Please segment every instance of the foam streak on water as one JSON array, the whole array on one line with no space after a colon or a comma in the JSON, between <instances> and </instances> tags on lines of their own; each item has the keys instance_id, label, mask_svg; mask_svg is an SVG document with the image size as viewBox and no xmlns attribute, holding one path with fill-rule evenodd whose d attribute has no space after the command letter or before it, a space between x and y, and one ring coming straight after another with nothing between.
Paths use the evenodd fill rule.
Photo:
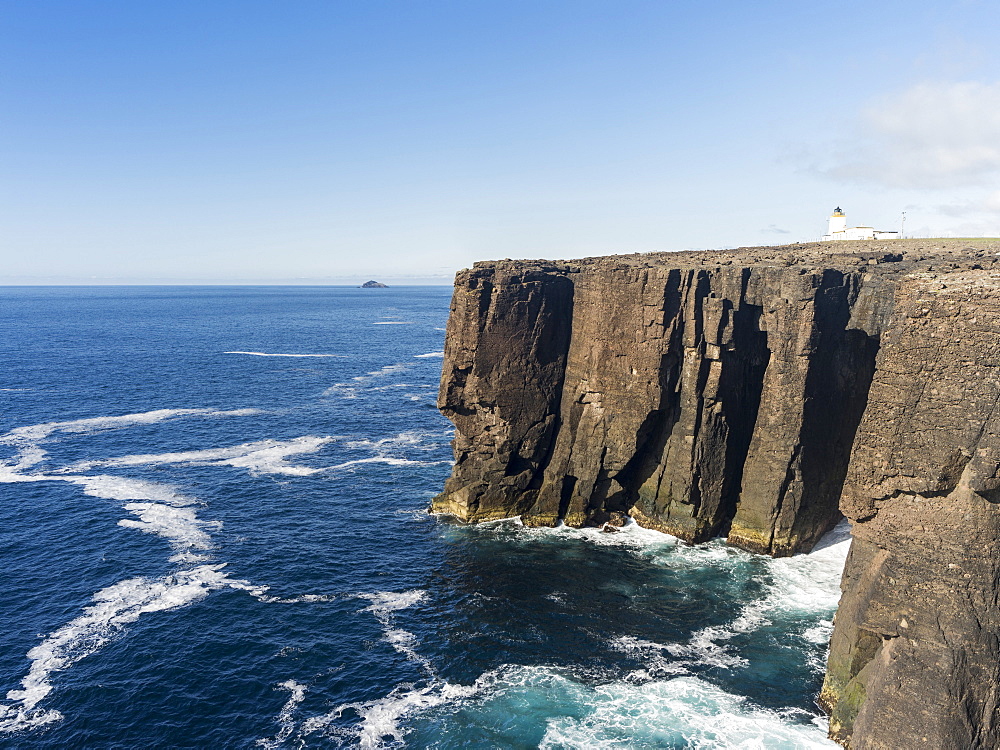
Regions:
<instances>
[{"instance_id":1,"label":"foam streak on water","mask_svg":"<svg viewBox=\"0 0 1000 750\"><path fill-rule=\"evenodd\" d=\"M280 726L280 730L274 738L256 740L256 745L273 750L282 746L295 730L294 712L299 704L304 700L307 687L293 680L287 680L276 687L289 691L290 695L279 715L277 720Z\"/></svg>"},{"instance_id":2,"label":"foam streak on water","mask_svg":"<svg viewBox=\"0 0 1000 750\"><path fill-rule=\"evenodd\" d=\"M65 421L50 422L16 428L0 436L0 445L8 445L17 449L16 463L4 465L9 470L20 472L45 460L46 453L39 445L58 433L75 434L86 434L126 428L139 425L149 425L177 418L192 416L215 416L219 417L246 416L258 413L256 409L240 409L224 411L188 408L184 409L159 409L146 412L116 416L105 416Z\"/></svg>"},{"instance_id":3,"label":"foam streak on water","mask_svg":"<svg viewBox=\"0 0 1000 750\"><path fill-rule=\"evenodd\" d=\"M246 469L255 474L282 474L300 476L316 473L322 469L301 466L287 465L288 457L316 452L335 438L329 437L305 436L287 441L265 440L229 447L161 454L145 454L78 463L67 467L67 471L80 472L102 467L149 466L163 464L181 464L227 466Z\"/></svg>"},{"instance_id":4,"label":"foam streak on water","mask_svg":"<svg viewBox=\"0 0 1000 750\"><path fill-rule=\"evenodd\" d=\"M101 648L143 614L185 606L226 585L227 575L221 571L223 564L186 568L159 579L135 578L123 580L94 594L92 603L81 615L49 635L26 654L32 664L20 688L6 693L9 704L0 706L0 732L17 732L52 723L62 718L58 711L36 709L37 704L52 691L51 674L68 668ZM37 446L57 433L82 434L158 423L165 420L190 415L239 416L256 413L255 409L224 412L200 409L165 409L146 413L47 423L14 430L1 437L0 441L18 449L17 462L4 464L0 480L8 483L58 481L80 486L86 495L118 501L129 500L123 508L136 518L120 520L117 525L164 537L176 551L169 561L188 564L209 559L198 552L210 549L209 529L217 529L220 524L198 520L192 499L182 496L170 486L112 475L78 476L67 474L22 474L24 470L42 461L46 455Z\"/></svg>"},{"instance_id":5,"label":"foam streak on water","mask_svg":"<svg viewBox=\"0 0 1000 750\"><path fill-rule=\"evenodd\" d=\"M395 626L395 616L400 611L418 605L426 599L427 591L416 589L403 592L376 592L359 596L373 603L362 611L372 613L382 626L385 640L408 659L419 664L427 675L427 684L417 688L403 684L383 698L369 702L356 702L340 705L327 714L310 718L302 724L301 736L318 733L343 739L351 736L361 748L381 748L386 738L399 743L406 732L398 725L404 717L445 703L459 695L469 694L473 689L453 686L440 679L431 661L417 652L418 640L413 634ZM332 723L348 711L354 711L361 719L360 724L351 730L345 731L332 727Z\"/></svg>"},{"instance_id":6,"label":"foam streak on water","mask_svg":"<svg viewBox=\"0 0 1000 750\"><path fill-rule=\"evenodd\" d=\"M80 486L85 495L124 502L123 509L134 517L119 520L117 525L168 539L175 552L169 562L190 564L210 560L211 532L221 529L221 523L198 519L194 500L168 485L112 475L80 475L95 468L115 468L180 464L245 468L251 475L274 474L305 476L327 470L286 464L288 457L317 451L334 438L309 436L286 441L263 440L230 447L159 454L141 454L79 462L43 474L22 473L47 459L39 445L57 434L84 435L194 416L248 416L259 410L162 409L144 413L52 422L15 429L0 437L0 442L18 450L14 462L0 463L0 483L62 482ZM267 595L268 587L228 578L221 563L181 570L159 579L137 578L123 580L94 594L94 604L84 609L84 614L55 631L27 653L32 665L20 689L7 692L8 705L0 705L0 732L18 732L56 722L63 717L58 711L36 710L36 705L52 691L51 674L65 669L100 649L142 614L185 606L225 586L247 591L263 603L313 603L334 601L331 594L306 594L287 598ZM415 636L390 626L393 611L418 603L425 592L413 591L401 594L381 593L370 595L370 610L386 627L386 641L433 673L433 667L414 651ZM384 439L352 441L351 448L376 448L378 456L349 462L344 465L374 461L413 464L422 463L383 455L388 448L420 444L421 437L411 432ZM284 712L290 715L305 689L291 681L293 695Z\"/></svg>"},{"instance_id":7,"label":"foam streak on water","mask_svg":"<svg viewBox=\"0 0 1000 750\"><path fill-rule=\"evenodd\" d=\"M204 565L157 579L138 578L123 580L94 594L92 605L84 609L84 613L49 635L26 655L31 661L30 670L21 683L21 688L7 691L8 705L0 706L0 732L14 732L50 723L62 717L57 711L36 711L36 705L52 691L51 674L66 669L101 648L122 631L124 626L137 620L141 615L185 606L226 585L226 574L221 571L222 565Z\"/></svg>"},{"instance_id":8,"label":"foam streak on water","mask_svg":"<svg viewBox=\"0 0 1000 750\"><path fill-rule=\"evenodd\" d=\"M227 351L223 354L236 355L243 355L263 357L305 358L326 358L345 357L346 355L323 353L314 354L312 353L270 353L250 351Z\"/></svg>"}]
</instances>

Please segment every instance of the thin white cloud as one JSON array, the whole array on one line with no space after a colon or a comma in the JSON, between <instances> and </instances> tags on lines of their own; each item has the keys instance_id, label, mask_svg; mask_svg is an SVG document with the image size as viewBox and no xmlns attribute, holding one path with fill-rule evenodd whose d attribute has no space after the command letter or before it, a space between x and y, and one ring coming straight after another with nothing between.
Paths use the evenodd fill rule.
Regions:
<instances>
[{"instance_id":1,"label":"thin white cloud","mask_svg":"<svg viewBox=\"0 0 1000 750\"><path fill-rule=\"evenodd\" d=\"M876 100L862 112L857 136L833 157L833 164L821 170L827 177L894 187L928 189L978 185L1000 175L1000 82L989 84L968 82L923 82Z\"/></svg>"},{"instance_id":2,"label":"thin white cloud","mask_svg":"<svg viewBox=\"0 0 1000 750\"><path fill-rule=\"evenodd\" d=\"M982 199L942 205L937 208L939 212L948 216L959 217L980 214L988 214L1000 217L1000 191L994 191Z\"/></svg>"}]
</instances>

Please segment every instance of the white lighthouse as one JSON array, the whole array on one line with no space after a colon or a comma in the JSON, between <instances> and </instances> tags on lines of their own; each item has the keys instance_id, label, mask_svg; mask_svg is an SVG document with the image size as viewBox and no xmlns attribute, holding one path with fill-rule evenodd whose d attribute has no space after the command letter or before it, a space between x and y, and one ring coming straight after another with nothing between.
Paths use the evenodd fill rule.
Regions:
<instances>
[{"instance_id":1,"label":"white lighthouse","mask_svg":"<svg viewBox=\"0 0 1000 750\"><path fill-rule=\"evenodd\" d=\"M845 232L847 229L846 215L839 206L837 207L829 218L829 225L828 236L823 239L831 238L832 239L834 235Z\"/></svg>"},{"instance_id":2,"label":"white lighthouse","mask_svg":"<svg viewBox=\"0 0 1000 750\"><path fill-rule=\"evenodd\" d=\"M893 231L884 231L876 230L869 226L847 227L846 215L841 208L837 207L829 218L828 233L822 237L823 241L856 240L889 239L899 239L899 232Z\"/></svg>"}]
</instances>

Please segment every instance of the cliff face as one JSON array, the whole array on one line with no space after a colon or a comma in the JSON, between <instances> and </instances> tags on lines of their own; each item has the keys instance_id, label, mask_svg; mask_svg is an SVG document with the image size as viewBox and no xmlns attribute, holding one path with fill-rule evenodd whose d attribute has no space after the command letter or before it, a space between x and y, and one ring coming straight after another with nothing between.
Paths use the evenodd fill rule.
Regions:
<instances>
[{"instance_id":1,"label":"cliff face","mask_svg":"<svg viewBox=\"0 0 1000 750\"><path fill-rule=\"evenodd\" d=\"M432 508L470 522L519 515L527 525L594 525L633 516L642 524L696 542L724 533L731 544L775 556L806 550L845 513L853 522L854 539L821 702L831 713L831 736L855 748L1000 747L1000 721L997 716L1000 564L997 560L1000 442L1000 271L994 270L1000 242L892 241L623 256L569 262L513 261L482 263L457 275L438 405L456 426L454 471Z\"/></svg>"},{"instance_id":2,"label":"cliff face","mask_svg":"<svg viewBox=\"0 0 1000 750\"><path fill-rule=\"evenodd\" d=\"M725 532L734 544L765 553L788 554L808 548L841 517L837 504L855 429L862 414L873 367L881 316L862 292L864 279L896 257L882 252L840 257L833 268L780 252L689 253L592 260L566 266L532 261L481 264L458 275L447 340L440 406L457 427L455 470L433 508L472 521L520 515L527 525L597 525L629 513L642 523L696 543Z\"/></svg>"},{"instance_id":3,"label":"cliff face","mask_svg":"<svg viewBox=\"0 0 1000 750\"><path fill-rule=\"evenodd\" d=\"M461 272L457 280L446 336L444 375L438 403L457 428L454 443L456 465L443 494L434 500L434 511L450 513L469 522L515 516L529 510L537 496L541 472L548 463L553 438L559 427L559 407L568 347L574 300L572 281L541 263L522 269L513 264L485 272Z\"/></svg>"},{"instance_id":4,"label":"cliff face","mask_svg":"<svg viewBox=\"0 0 1000 750\"><path fill-rule=\"evenodd\" d=\"M838 612L822 700L831 713L831 736L855 748L933 747L957 750L1000 747L1000 609L1000 412L1000 272L974 269L918 273L902 281L896 289L894 312L882 340L868 407L860 424L840 507L854 523L852 550L844 572L842 604Z\"/></svg>"}]
</instances>

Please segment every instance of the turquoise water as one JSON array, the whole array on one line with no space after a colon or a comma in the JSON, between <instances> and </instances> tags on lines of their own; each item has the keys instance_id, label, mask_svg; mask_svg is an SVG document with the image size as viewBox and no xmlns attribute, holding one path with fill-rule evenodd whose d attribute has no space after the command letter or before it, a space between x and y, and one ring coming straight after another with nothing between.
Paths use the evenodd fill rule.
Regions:
<instances>
[{"instance_id":1,"label":"turquoise water","mask_svg":"<svg viewBox=\"0 0 1000 750\"><path fill-rule=\"evenodd\" d=\"M451 427L434 407L450 288L8 288L0 290L3 368L0 372L0 614L0 746L29 747L794 748L830 747L815 702L847 541L841 527L813 554L776 561L727 548L720 540L696 548L632 524L616 535L589 530L523 528L514 520L464 528L424 512L449 472Z\"/></svg>"}]
</instances>

